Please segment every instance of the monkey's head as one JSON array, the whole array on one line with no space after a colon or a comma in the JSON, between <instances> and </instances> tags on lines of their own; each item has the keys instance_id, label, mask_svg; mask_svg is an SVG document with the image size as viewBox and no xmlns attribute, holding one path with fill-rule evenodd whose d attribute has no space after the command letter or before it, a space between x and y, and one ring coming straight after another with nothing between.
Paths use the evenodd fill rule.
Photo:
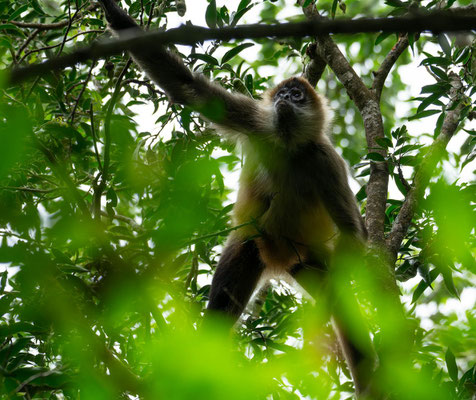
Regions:
<instances>
[{"instance_id":1,"label":"monkey's head","mask_svg":"<svg viewBox=\"0 0 476 400\"><path fill-rule=\"evenodd\" d=\"M297 77L284 80L267 94L267 100L272 107L274 124L277 132L286 144L291 143L299 144L321 136L327 127L327 107L325 99L318 95L306 79Z\"/></svg>"}]
</instances>

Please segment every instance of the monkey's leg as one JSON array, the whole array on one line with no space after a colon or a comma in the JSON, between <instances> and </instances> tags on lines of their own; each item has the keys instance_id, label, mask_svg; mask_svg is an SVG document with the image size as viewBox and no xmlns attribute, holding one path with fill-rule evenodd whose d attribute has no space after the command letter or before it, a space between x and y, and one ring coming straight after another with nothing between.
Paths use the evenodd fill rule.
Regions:
<instances>
[{"instance_id":1,"label":"monkey's leg","mask_svg":"<svg viewBox=\"0 0 476 400\"><path fill-rule=\"evenodd\" d=\"M298 264L291 270L291 274L306 291L314 297L318 295L325 298L330 316L332 315L334 326L341 348L354 381L356 395L360 398L371 393L371 379L376 366L376 358L365 322L360 312L359 307L351 289L350 282L334 281L332 272L327 271L326 264L316 261L309 261L304 264Z\"/></svg>"},{"instance_id":2,"label":"monkey's leg","mask_svg":"<svg viewBox=\"0 0 476 400\"><path fill-rule=\"evenodd\" d=\"M241 241L237 239L233 239L226 247L222 254L212 281L209 298L208 310L223 312L235 321L239 318L248 302L257 284L264 269L264 265L259 256L259 251L254 240Z\"/></svg>"}]
</instances>

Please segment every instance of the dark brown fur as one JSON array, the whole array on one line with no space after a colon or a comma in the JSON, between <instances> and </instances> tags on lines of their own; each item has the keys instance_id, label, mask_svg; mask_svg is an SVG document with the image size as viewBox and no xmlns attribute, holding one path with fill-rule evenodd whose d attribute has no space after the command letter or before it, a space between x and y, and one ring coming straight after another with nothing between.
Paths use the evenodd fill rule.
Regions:
<instances>
[{"instance_id":1,"label":"dark brown fur","mask_svg":"<svg viewBox=\"0 0 476 400\"><path fill-rule=\"evenodd\" d=\"M290 273L306 287L315 278L318 282L326 279L330 256L335 248L338 237L345 237L360 242L365 241L366 230L353 194L348 184L345 163L332 146L326 134L329 119L326 100L315 92L306 80L299 78L289 78L264 94L263 100L257 101L243 95L229 92L200 75L194 74L186 68L180 59L162 47L132 52L133 58L167 93L172 101L189 105L199 111L227 137L237 141L243 146L246 158L242 171L238 196L233 212L233 223L237 225L254 222L233 232L229 237L213 279L210 293L209 310L224 312L234 320L240 316L265 269L279 274ZM369 346L359 347L352 342L345 321L340 320L337 315L336 319L346 355L358 389L366 386L372 362ZM111 0L101 0L111 27L118 33L127 28L138 29L134 21ZM288 99L293 90L303 95L296 101L281 100L279 96Z\"/></svg>"}]
</instances>

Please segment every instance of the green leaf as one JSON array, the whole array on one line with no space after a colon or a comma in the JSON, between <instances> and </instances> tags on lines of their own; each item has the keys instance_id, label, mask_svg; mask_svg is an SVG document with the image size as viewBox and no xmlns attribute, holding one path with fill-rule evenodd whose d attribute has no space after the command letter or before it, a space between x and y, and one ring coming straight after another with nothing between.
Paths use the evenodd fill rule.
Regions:
<instances>
[{"instance_id":1,"label":"green leaf","mask_svg":"<svg viewBox=\"0 0 476 400\"><path fill-rule=\"evenodd\" d=\"M420 65L437 65L445 67L449 66L451 64L451 60L448 59L444 57L428 57L422 61Z\"/></svg>"},{"instance_id":2,"label":"green leaf","mask_svg":"<svg viewBox=\"0 0 476 400\"><path fill-rule=\"evenodd\" d=\"M444 283L448 291L455 297L459 299L459 294L455 286L452 274L452 271L447 267L443 267L442 269L440 265L441 275L442 273Z\"/></svg>"},{"instance_id":3,"label":"green leaf","mask_svg":"<svg viewBox=\"0 0 476 400\"><path fill-rule=\"evenodd\" d=\"M376 38L375 43L375 45L377 45L384 41L387 38L393 34L394 33L383 32Z\"/></svg>"},{"instance_id":4,"label":"green leaf","mask_svg":"<svg viewBox=\"0 0 476 400\"><path fill-rule=\"evenodd\" d=\"M435 105L442 105L442 103L438 100L442 95L442 93L434 93L423 100L418 107L417 112L418 113L419 113L425 110L428 106L432 104Z\"/></svg>"},{"instance_id":5,"label":"green leaf","mask_svg":"<svg viewBox=\"0 0 476 400\"><path fill-rule=\"evenodd\" d=\"M413 293L412 300L412 304L416 302L421 295L422 295L426 288L428 288L430 284L434 281L439 274L439 271L436 269L434 269L430 272L429 277L429 282L425 281L425 279L422 279Z\"/></svg>"},{"instance_id":6,"label":"green leaf","mask_svg":"<svg viewBox=\"0 0 476 400\"><path fill-rule=\"evenodd\" d=\"M0 30L6 30L15 31L22 34L24 33L16 26L12 24L6 23L4 24L0 24Z\"/></svg>"},{"instance_id":7,"label":"green leaf","mask_svg":"<svg viewBox=\"0 0 476 400\"><path fill-rule=\"evenodd\" d=\"M59 250L52 247L51 252L57 261L64 264L73 264L70 258Z\"/></svg>"},{"instance_id":8,"label":"green leaf","mask_svg":"<svg viewBox=\"0 0 476 400\"><path fill-rule=\"evenodd\" d=\"M207 63L208 64L218 66L219 64L218 60L214 57L210 55L206 54L205 54L194 53L189 55L189 58L194 59L198 59L203 61Z\"/></svg>"},{"instance_id":9,"label":"green leaf","mask_svg":"<svg viewBox=\"0 0 476 400\"><path fill-rule=\"evenodd\" d=\"M358 201L360 202L364 200L367 196L366 189L366 185L362 186L355 196L357 200Z\"/></svg>"},{"instance_id":10,"label":"green leaf","mask_svg":"<svg viewBox=\"0 0 476 400\"><path fill-rule=\"evenodd\" d=\"M448 81L448 76L444 70L435 66L431 66L430 69L434 74L442 80Z\"/></svg>"},{"instance_id":11,"label":"green leaf","mask_svg":"<svg viewBox=\"0 0 476 400\"><path fill-rule=\"evenodd\" d=\"M226 52L221 61L221 65L227 62L243 50L250 47L254 46L254 43L243 43Z\"/></svg>"},{"instance_id":12,"label":"green leaf","mask_svg":"<svg viewBox=\"0 0 476 400\"><path fill-rule=\"evenodd\" d=\"M374 152L371 152L366 155L366 159L369 159L375 161L385 161L385 157L382 155L378 153Z\"/></svg>"},{"instance_id":13,"label":"green leaf","mask_svg":"<svg viewBox=\"0 0 476 400\"><path fill-rule=\"evenodd\" d=\"M419 112L412 116L408 118L409 121L417 119L421 119L441 112L441 110L427 110L425 111Z\"/></svg>"},{"instance_id":14,"label":"green leaf","mask_svg":"<svg viewBox=\"0 0 476 400\"><path fill-rule=\"evenodd\" d=\"M467 63L471 57L471 52L470 48L465 48L461 54L456 58L455 63L459 63L463 64L463 65Z\"/></svg>"},{"instance_id":15,"label":"green leaf","mask_svg":"<svg viewBox=\"0 0 476 400\"><path fill-rule=\"evenodd\" d=\"M207 25L211 28L215 28L217 24L217 15L216 2L215 0L211 0L206 10L205 17Z\"/></svg>"},{"instance_id":16,"label":"green leaf","mask_svg":"<svg viewBox=\"0 0 476 400\"><path fill-rule=\"evenodd\" d=\"M235 13L233 14L232 23L231 21L230 25L235 27L238 22L244 15L247 12L252 8L253 8L254 4L253 4L241 9Z\"/></svg>"},{"instance_id":17,"label":"green leaf","mask_svg":"<svg viewBox=\"0 0 476 400\"><path fill-rule=\"evenodd\" d=\"M439 93L443 94L447 92L450 88L450 85L447 83L440 82L435 84L429 85L422 87L421 93Z\"/></svg>"},{"instance_id":18,"label":"green leaf","mask_svg":"<svg viewBox=\"0 0 476 400\"><path fill-rule=\"evenodd\" d=\"M383 138L377 138L376 141L378 144L384 148L389 148L393 145L391 140L385 137Z\"/></svg>"},{"instance_id":19,"label":"green leaf","mask_svg":"<svg viewBox=\"0 0 476 400\"><path fill-rule=\"evenodd\" d=\"M331 18L334 19L335 17L338 1L339 0L333 0L332 6L331 9Z\"/></svg>"},{"instance_id":20,"label":"green leaf","mask_svg":"<svg viewBox=\"0 0 476 400\"><path fill-rule=\"evenodd\" d=\"M411 166L415 166L419 165L420 161L420 158L416 156L404 156L400 157L399 161L401 165Z\"/></svg>"},{"instance_id":21,"label":"green leaf","mask_svg":"<svg viewBox=\"0 0 476 400\"><path fill-rule=\"evenodd\" d=\"M8 275L8 271L6 270L1 273L0 286L0 295L3 294L5 289Z\"/></svg>"},{"instance_id":22,"label":"green leaf","mask_svg":"<svg viewBox=\"0 0 476 400\"><path fill-rule=\"evenodd\" d=\"M451 379L456 383L458 380L458 368L456 362L455 357L450 348L448 348L445 354L445 359L447 368Z\"/></svg>"},{"instance_id":23,"label":"green leaf","mask_svg":"<svg viewBox=\"0 0 476 400\"><path fill-rule=\"evenodd\" d=\"M246 8L250 4L251 0L241 0L237 8L237 11L240 11Z\"/></svg>"},{"instance_id":24,"label":"green leaf","mask_svg":"<svg viewBox=\"0 0 476 400\"><path fill-rule=\"evenodd\" d=\"M395 183L400 192L405 196L407 195L408 191L407 187L403 184L402 180L401 180L399 175L395 174L394 177Z\"/></svg>"},{"instance_id":25,"label":"green leaf","mask_svg":"<svg viewBox=\"0 0 476 400\"><path fill-rule=\"evenodd\" d=\"M28 4L24 4L24 5L19 7L16 11L9 15L8 19L11 21L13 21L14 20L24 12L27 10L28 10L29 6Z\"/></svg>"},{"instance_id":26,"label":"green leaf","mask_svg":"<svg viewBox=\"0 0 476 400\"><path fill-rule=\"evenodd\" d=\"M420 145L417 145L411 144L409 145L405 145L398 149L394 152L394 155L404 154L410 151L419 149L424 146Z\"/></svg>"},{"instance_id":27,"label":"green leaf","mask_svg":"<svg viewBox=\"0 0 476 400\"><path fill-rule=\"evenodd\" d=\"M396 8L400 8L404 7L404 3L402 1L398 0L385 0L385 4L389 5Z\"/></svg>"},{"instance_id":28,"label":"green leaf","mask_svg":"<svg viewBox=\"0 0 476 400\"><path fill-rule=\"evenodd\" d=\"M440 46L447 57L450 58L451 56L451 44L449 41L448 37L443 33L442 33L438 35L438 41L440 45Z\"/></svg>"}]
</instances>

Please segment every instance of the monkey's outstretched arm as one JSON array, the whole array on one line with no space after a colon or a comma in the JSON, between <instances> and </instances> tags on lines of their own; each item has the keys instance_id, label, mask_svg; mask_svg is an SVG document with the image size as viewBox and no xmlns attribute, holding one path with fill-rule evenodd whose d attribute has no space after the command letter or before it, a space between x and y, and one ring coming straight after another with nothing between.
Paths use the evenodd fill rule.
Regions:
<instances>
[{"instance_id":1,"label":"monkey's outstretched arm","mask_svg":"<svg viewBox=\"0 0 476 400\"><path fill-rule=\"evenodd\" d=\"M259 133L262 119L259 115L259 108L255 100L240 94L230 93L220 86L211 82L202 75L192 73L183 63L179 57L168 51L165 47L159 45L152 48L144 48L139 46L131 52L133 59L167 94L172 101L189 106L200 112L209 120L234 130L246 133ZM142 30L131 17L112 0L100 0L111 29L119 35L124 35L134 30L138 31Z\"/></svg>"}]
</instances>

